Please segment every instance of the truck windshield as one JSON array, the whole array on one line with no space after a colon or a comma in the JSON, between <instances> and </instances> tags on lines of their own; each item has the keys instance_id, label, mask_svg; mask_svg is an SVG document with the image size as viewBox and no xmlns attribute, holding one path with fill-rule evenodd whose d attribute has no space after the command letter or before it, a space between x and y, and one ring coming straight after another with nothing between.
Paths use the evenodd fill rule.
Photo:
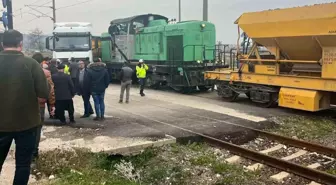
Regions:
<instances>
[{"instance_id":1,"label":"truck windshield","mask_svg":"<svg viewBox=\"0 0 336 185\"><path fill-rule=\"evenodd\" d=\"M86 51L91 49L90 46L90 37L88 36L79 37L67 36L58 36L55 40L55 50L64 51Z\"/></svg>"}]
</instances>

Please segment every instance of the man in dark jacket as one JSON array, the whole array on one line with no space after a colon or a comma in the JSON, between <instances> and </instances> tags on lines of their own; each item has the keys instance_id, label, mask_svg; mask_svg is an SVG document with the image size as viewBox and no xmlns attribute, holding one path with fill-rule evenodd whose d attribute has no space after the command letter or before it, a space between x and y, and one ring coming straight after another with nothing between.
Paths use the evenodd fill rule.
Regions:
<instances>
[{"instance_id":1,"label":"man in dark jacket","mask_svg":"<svg viewBox=\"0 0 336 185\"><path fill-rule=\"evenodd\" d=\"M79 68L78 64L73 57L70 60L69 70L72 81L75 87L78 85L76 85L77 81L77 78L79 70Z\"/></svg>"},{"instance_id":2,"label":"man in dark jacket","mask_svg":"<svg viewBox=\"0 0 336 185\"><path fill-rule=\"evenodd\" d=\"M13 139L15 140L16 148L16 167L15 176L13 184L17 184L24 185L28 184L33 153L36 145L36 137L38 130L41 125L39 105L38 98L48 98L49 94L48 84L43 71L39 64L34 59L27 57L21 52L22 48L23 35L19 32L15 30L4 31L3 40L4 51L0 52L0 115L1 119L0 124L0 172L9 151Z\"/></svg>"},{"instance_id":3,"label":"man in dark jacket","mask_svg":"<svg viewBox=\"0 0 336 185\"><path fill-rule=\"evenodd\" d=\"M64 71L65 65L61 64L57 66L59 72L51 76L54 84L55 93L56 101L56 117L60 120L62 124L66 124L65 113L64 111L67 110L69 115L70 123L75 123L74 116L74 107L72 98L75 96L75 89L71 79L69 75L65 74Z\"/></svg>"},{"instance_id":4,"label":"man in dark jacket","mask_svg":"<svg viewBox=\"0 0 336 185\"><path fill-rule=\"evenodd\" d=\"M84 104L84 115L80 118L86 118L93 114L93 110L90 101L90 96L91 96L90 92L90 88L88 82L88 72L85 66L85 62L83 61L79 61L79 72L76 77L77 81L76 83L77 85L76 90L77 88L77 94L82 97Z\"/></svg>"},{"instance_id":5,"label":"man in dark jacket","mask_svg":"<svg viewBox=\"0 0 336 185\"><path fill-rule=\"evenodd\" d=\"M53 58L54 59L51 59L48 69L51 73L51 75L53 75L57 73L58 73L57 64L57 59Z\"/></svg>"},{"instance_id":6,"label":"man in dark jacket","mask_svg":"<svg viewBox=\"0 0 336 185\"><path fill-rule=\"evenodd\" d=\"M107 69L105 64L101 62L101 59L97 59L94 63L89 65L88 68L88 82L90 89L90 91L92 95L94 100L96 116L95 121L104 120L105 106L104 101L105 91L109 84L109 77Z\"/></svg>"},{"instance_id":7,"label":"man in dark jacket","mask_svg":"<svg viewBox=\"0 0 336 185\"><path fill-rule=\"evenodd\" d=\"M125 63L121 70L120 74L121 86L120 98L119 103L123 103L123 99L125 90L126 90L126 103L129 103L130 90L132 83L133 69L128 66L128 63Z\"/></svg>"}]
</instances>

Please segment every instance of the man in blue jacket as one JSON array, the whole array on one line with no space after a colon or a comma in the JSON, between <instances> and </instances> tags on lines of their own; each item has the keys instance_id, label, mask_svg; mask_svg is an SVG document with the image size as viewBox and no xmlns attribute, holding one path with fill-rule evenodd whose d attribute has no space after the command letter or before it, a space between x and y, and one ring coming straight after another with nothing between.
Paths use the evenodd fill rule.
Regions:
<instances>
[{"instance_id":1,"label":"man in blue jacket","mask_svg":"<svg viewBox=\"0 0 336 185\"><path fill-rule=\"evenodd\" d=\"M105 115L105 107L104 100L106 87L107 89L110 82L108 72L106 66L107 65L100 60L102 59L98 59L93 63L88 66L88 82L95 106L96 118L93 119L96 121L105 120L104 113Z\"/></svg>"}]
</instances>

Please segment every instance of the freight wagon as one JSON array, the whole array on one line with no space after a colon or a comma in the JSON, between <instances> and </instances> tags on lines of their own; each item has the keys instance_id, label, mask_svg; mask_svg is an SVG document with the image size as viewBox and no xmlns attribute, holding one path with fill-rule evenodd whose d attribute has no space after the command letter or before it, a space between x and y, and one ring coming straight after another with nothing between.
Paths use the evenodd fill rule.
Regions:
<instances>
[{"instance_id":1,"label":"freight wagon","mask_svg":"<svg viewBox=\"0 0 336 185\"><path fill-rule=\"evenodd\" d=\"M336 3L327 3L318 5L256 12L245 13L235 22L244 32L244 39L253 40L253 44L250 49L243 48L237 48L239 65L237 69L232 67L215 71L206 71L205 78L216 83L219 96L228 101L235 101L239 94L245 94L254 102L264 107L271 107L277 104L284 107L309 111L318 111L331 108L336 102L336 75L335 71L336 67L336 21L335 17ZM261 54L261 48L268 48L269 54Z\"/></svg>"}]
</instances>

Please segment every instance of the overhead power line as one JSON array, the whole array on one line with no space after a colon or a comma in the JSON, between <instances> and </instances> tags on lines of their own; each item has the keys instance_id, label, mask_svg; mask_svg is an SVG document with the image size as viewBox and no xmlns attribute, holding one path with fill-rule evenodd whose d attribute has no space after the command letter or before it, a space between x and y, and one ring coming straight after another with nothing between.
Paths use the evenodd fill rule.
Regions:
<instances>
[{"instance_id":1,"label":"overhead power line","mask_svg":"<svg viewBox=\"0 0 336 185\"><path fill-rule=\"evenodd\" d=\"M34 6L35 7L45 7L43 6L48 7L44 5L46 5L52 2L49 0L49 1L43 4L39 5L38 5L33 4L25 5L25 7L19 9L20 12L13 15L15 17L20 16L22 17L22 15L30 13L32 12L28 10L23 12L22 11L22 10L28 7ZM51 7L50 5L49 7Z\"/></svg>"},{"instance_id":2,"label":"overhead power line","mask_svg":"<svg viewBox=\"0 0 336 185\"><path fill-rule=\"evenodd\" d=\"M75 6L79 5L93 1L95 0L86 0L88 1L84 1L69 5L57 8L57 10L66 8Z\"/></svg>"},{"instance_id":3,"label":"overhead power line","mask_svg":"<svg viewBox=\"0 0 336 185\"><path fill-rule=\"evenodd\" d=\"M35 5L37 4L34 4L42 1L46 1L44 0L38 0L34 2L29 4L30 5ZM13 11L15 12L19 11L26 8L27 7L21 7L23 8L19 8ZM49 2L51 1L49 0L48 0Z\"/></svg>"},{"instance_id":4,"label":"overhead power line","mask_svg":"<svg viewBox=\"0 0 336 185\"><path fill-rule=\"evenodd\" d=\"M93 1L95 0L87 0L85 1L84 1L68 5L60 7L55 10L58 10L63 9L76 6L86 3ZM26 24L34 21L42 17L47 17L43 15L46 15L54 12L52 11L49 12L45 12L47 13L42 12L40 13L44 13L42 15L34 18L27 21L22 21L22 24L20 25L25 24ZM41 6L45 5L44 3L43 5L39 5Z\"/></svg>"}]
</instances>

